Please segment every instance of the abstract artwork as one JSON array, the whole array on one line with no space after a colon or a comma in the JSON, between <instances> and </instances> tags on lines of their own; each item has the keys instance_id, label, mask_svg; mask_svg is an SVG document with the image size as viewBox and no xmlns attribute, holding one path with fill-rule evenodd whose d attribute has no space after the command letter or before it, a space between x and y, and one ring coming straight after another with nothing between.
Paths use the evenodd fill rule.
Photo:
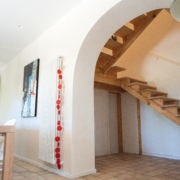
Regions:
<instances>
[{"instance_id":1,"label":"abstract artwork","mask_svg":"<svg viewBox=\"0 0 180 180\"><path fill-rule=\"evenodd\" d=\"M29 64L24 67L23 87L23 90L24 94L22 100L22 107L21 116L24 117L34 117L36 116L37 104L37 98L38 86L38 82L39 64L39 59L36 60Z\"/></svg>"}]
</instances>

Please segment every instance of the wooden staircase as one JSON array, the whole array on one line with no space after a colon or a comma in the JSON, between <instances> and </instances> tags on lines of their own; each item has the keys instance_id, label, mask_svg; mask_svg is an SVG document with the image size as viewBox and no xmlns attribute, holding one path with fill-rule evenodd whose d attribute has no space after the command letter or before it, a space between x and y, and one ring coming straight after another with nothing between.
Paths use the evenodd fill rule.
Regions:
<instances>
[{"instance_id":1,"label":"wooden staircase","mask_svg":"<svg viewBox=\"0 0 180 180\"><path fill-rule=\"evenodd\" d=\"M117 72L125 71L126 69L121 67L113 66L115 63L131 45L139 36L153 20L162 10L157 10L141 15L128 23L117 31L112 36L105 45L100 54L96 66L94 82L95 88L104 89L119 93L128 92L164 116L170 120L180 126L180 100L167 97L168 93L157 90L157 87L149 85L144 81L129 77L125 77L117 78Z\"/></svg>"},{"instance_id":2,"label":"wooden staircase","mask_svg":"<svg viewBox=\"0 0 180 180\"><path fill-rule=\"evenodd\" d=\"M146 84L147 82L141 81L126 77L126 78L120 81L121 83L121 88L122 88L152 108L170 120L180 126L180 100L178 99L171 98L167 97L168 93L155 90L157 89L157 88L153 86L150 86Z\"/></svg>"},{"instance_id":3,"label":"wooden staircase","mask_svg":"<svg viewBox=\"0 0 180 180\"><path fill-rule=\"evenodd\" d=\"M103 74L106 74L117 61L127 50L133 43L141 34L148 26L157 16L162 10L156 10L145 14L144 14L140 16L129 22L114 33L104 46L99 57L99 59L101 59L103 55L104 59L106 59L106 63L103 66L101 70L102 70Z\"/></svg>"}]
</instances>

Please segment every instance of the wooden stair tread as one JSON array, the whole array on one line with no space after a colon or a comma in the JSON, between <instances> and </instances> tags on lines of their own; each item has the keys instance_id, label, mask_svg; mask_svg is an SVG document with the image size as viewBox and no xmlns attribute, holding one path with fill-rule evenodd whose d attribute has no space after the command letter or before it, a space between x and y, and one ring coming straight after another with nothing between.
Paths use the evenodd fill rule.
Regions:
<instances>
[{"instance_id":1,"label":"wooden stair tread","mask_svg":"<svg viewBox=\"0 0 180 180\"><path fill-rule=\"evenodd\" d=\"M158 94L165 94L165 95L169 94L164 92L151 89L142 89L144 90L140 90L140 92L146 91L150 91Z\"/></svg>"},{"instance_id":2,"label":"wooden stair tread","mask_svg":"<svg viewBox=\"0 0 180 180\"><path fill-rule=\"evenodd\" d=\"M112 56L106 54L101 52L98 59L97 63L97 67L101 67L102 68L107 64L109 63L112 57Z\"/></svg>"},{"instance_id":3,"label":"wooden stair tread","mask_svg":"<svg viewBox=\"0 0 180 180\"><path fill-rule=\"evenodd\" d=\"M147 98L151 100L156 99L162 99L167 102L170 101L180 101L179 99L170 98L161 96L155 96L157 97L153 97Z\"/></svg>"},{"instance_id":4,"label":"wooden stair tread","mask_svg":"<svg viewBox=\"0 0 180 180\"><path fill-rule=\"evenodd\" d=\"M117 73L118 72L125 71L126 69L118 66L114 66L112 67L111 67L109 71L112 71Z\"/></svg>"},{"instance_id":5,"label":"wooden stair tread","mask_svg":"<svg viewBox=\"0 0 180 180\"><path fill-rule=\"evenodd\" d=\"M157 89L157 87L145 84L137 82L132 83L128 84L128 86L139 85L141 89L142 88L145 89L146 88Z\"/></svg>"},{"instance_id":6,"label":"wooden stair tread","mask_svg":"<svg viewBox=\"0 0 180 180\"><path fill-rule=\"evenodd\" d=\"M137 82L145 84L148 82L140 80L134 78L128 77L120 77L122 78L118 78L118 80L122 80L129 79L130 81L130 83L134 83Z\"/></svg>"},{"instance_id":7,"label":"wooden stair tread","mask_svg":"<svg viewBox=\"0 0 180 180\"><path fill-rule=\"evenodd\" d=\"M141 15L134 19L130 21L133 25L134 24L138 23L148 17L144 14L142 15Z\"/></svg>"},{"instance_id":8,"label":"wooden stair tread","mask_svg":"<svg viewBox=\"0 0 180 180\"><path fill-rule=\"evenodd\" d=\"M165 108L172 107L177 107L179 110L180 106L180 105L165 105L161 107Z\"/></svg>"},{"instance_id":9,"label":"wooden stair tread","mask_svg":"<svg viewBox=\"0 0 180 180\"><path fill-rule=\"evenodd\" d=\"M116 49L121 47L123 44L119 44L121 43L114 41L116 40L110 39L109 39L107 43L106 43L104 47L108 48L112 50L116 50Z\"/></svg>"},{"instance_id":10,"label":"wooden stair tread","mask_svg":"<svg viewBox=\"0 0 180 180\"><path fill-rule=\"evenodd\" d=\"M115 32L115 35L122 37L122 38L131 34L134 32L133 30L125 26L123 26L123 27L119 29L119 30Z\"/></svg>"}]
</instances>

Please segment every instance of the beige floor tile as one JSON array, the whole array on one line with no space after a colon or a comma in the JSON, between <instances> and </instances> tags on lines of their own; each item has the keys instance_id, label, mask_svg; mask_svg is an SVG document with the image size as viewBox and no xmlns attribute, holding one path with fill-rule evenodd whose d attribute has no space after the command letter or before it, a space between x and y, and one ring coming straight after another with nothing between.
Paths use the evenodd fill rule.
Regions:
<instances>
[{"instance_id":1,"label":"beige floor tile","mask_svg":"<svg viewBox=\"0 0 180 180\"><path fill-rule=\"evenodd\" d=\"M28 180L28 179L22 176L15 176L17 177L12 177L12 180Z\"/></svg>"},{"instance_id":2,"label":"beige floor tile","mask_svg":"<svg viewBox=\"0 0 180 180\"><path fill-rule=\"evenodd\" d=\"M44 180L45 178L41 176L36 176L34 177L30 177L27 179L32 180Z\"/></svg>"}]
</instances>

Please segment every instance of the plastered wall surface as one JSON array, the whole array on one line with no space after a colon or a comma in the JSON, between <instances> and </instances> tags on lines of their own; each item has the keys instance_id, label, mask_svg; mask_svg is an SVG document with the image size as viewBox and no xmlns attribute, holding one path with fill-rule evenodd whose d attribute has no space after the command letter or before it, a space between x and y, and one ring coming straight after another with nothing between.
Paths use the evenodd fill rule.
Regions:
<instances>
[{"instance_id":1,"label":"plastered wall surface","mask_svg":"<svg viewBox=\"0 0 180 180\"><path fill-rule=\"evenodd\" d=\"M122 110L122 118L123 136L123 152L129 153L133 153L138 154L139 152L138 132L137 115L137 100L135 97L128 93L123 93L121 94L122 100L121 98Z\"/></svg>"},{"instance_id":2,"label":"plastered wall surface","mask_svg":"<svg viewBox=\"0 0 180 180\"><path fill-rule=\"evenodd\" d=\"M118 153L119 151L118 132L118 121L117 102L117 94L112 94L105 90L94 89L94 107L95 127L95 155L98 156L113 154Z\"/></svg>"},{"instance_id":3,"label":"plastered wall surface","mask_svg":"<svg viewBox=\"0 0 180 180\"><path fill-rule=\"evenodd\" d=\"M113 1L104 0L94 1L84 0L82 3L58 22L26 48L1 69L0 112L0 121L2 125L9 118L17 118L15 141L15 154L19 156L40 164L50 165L43 162L38 159L39 133L39 119L41 118L40 109L40 102L42 98L41 93L44 89L41 85L41 64L58 56L65 56L64 67L63 66L64 99L62 112L63 114L63 137L61 141L62 147L63 170L59 171L63 175L72 178L78 177L83 175L90 174L95 172L95 167L94 122L94 90L93 86L94 80L94 72L99 53L107 40L115 31L132 19L139 15L158 8L168 8L173 0L146 0L148 1L140 0L131 1L127 0L111 0ZM24 66L38 58L40 59L39 85L38 106L37 117L33 118L22 119L20 116L22 99L23 95L22 90L23 70Z\"/></svg>"},{"instance_id":4,"label":"plastered wall surface","mask_svg":"<svg viewBox=\"0 0 180 180\"><path fill-rule=\"evenodd\" d=\"M148 82L148 84L156 86L158 90L166 92L169 94L168 96L173 98L180 99L180 85L179 81L180 77L180 66L171 63L157 58L153 56L148 54L148 52L152 52L159 55L172 60L176 62L180 63L180 53L179 49L180 43L180 24L172 18L170 14L164 10L161 13L134 43L123 56L118 63L121 67L125 67L127 71L118 74L119 77L128 76L144 80ZM180 144L179 140L180 136L180 127L175 124L157 112L141 102L142 140L142 148L143 154L171 158L180 159ZM137 107L136 101L127 94L126 93L122 95L122 108L127 110L123 110L123 124L127 120L123 127L123 130L125 150L126 152L126 144L129 144L127 151L132 150L135 154L137 151L132 142L136 142L127 136L135 132L134 136L137 136L137 127L132 125L137 119L137 114L135 111ZM131 111L133 107L134 111Z\"/></svg>"},{"instance_id":5,"label":"plastered wall surface","mask_svg":"<svg viewBox=\"0 0 180 180\"><path fill-rule=\"evenodd\" d=\"M110 154L114 154L119 153L119 141L118 124L118 115L117 98L117 94L115 94L109 93L109 128L110 144Z\"/></svg>"},{"instance_id":6,"label":"plastered wall surface","mask_svg":"<svg viewBox=\"0 0 180 180\"><path fill-rule=\"evenodd\" d=\"M108 91L96 89L94 89L94 107L95 125L95 155L98 156L105 155L109 154L109 150L110 146L109 137L109 96Z\"/></svg>"}]
</instances>

